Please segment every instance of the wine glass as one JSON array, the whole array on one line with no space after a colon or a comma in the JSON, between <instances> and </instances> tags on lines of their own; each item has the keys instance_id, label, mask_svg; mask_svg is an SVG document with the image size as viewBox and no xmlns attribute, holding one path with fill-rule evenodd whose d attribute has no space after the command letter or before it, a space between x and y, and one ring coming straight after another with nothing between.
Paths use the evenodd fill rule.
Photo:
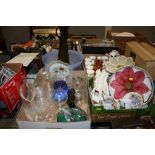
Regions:
<instances>
[{"instance_id":1,"label":"wine glass","mask_svg":"<svg viewBox=\"0 0 155 155\"><path fill-rule=\"evenodd\" d=\"M56 88L58 89L54 89L52 93L52 99L55 104L59 107L59 111L63 110L62 109L62 107L66 102L68 98L68 96L67 91L61 88Z\"/></svg>"},{"instance_id":2,"label":"wine glass","mask_svg":"<svg viewBox=\"0 0 155 155\"><path fill-rule=\"evenodd\" d=\"M26 78L24 79L19 91L20 93L21 98L23 102L23 105L22 105L25 115L29 120L33 121L35 117L36 114L33 108L35 96L36 95L35 92L35 87L33 83L28 79Z\"/></svg>"},{"instance_id":3,"label":"wine glass","mask_svg":"<svg viewBox=\"0 0 155 155\"><path fill-rule=\"evenodd\" d=\"M31 103L34 99L35 95L35 87L31 81L29 79L25 78L22 85L21 84L20 91L20 95L23 100L29 102L27 103Z\"/></svg>"}]
</instances>

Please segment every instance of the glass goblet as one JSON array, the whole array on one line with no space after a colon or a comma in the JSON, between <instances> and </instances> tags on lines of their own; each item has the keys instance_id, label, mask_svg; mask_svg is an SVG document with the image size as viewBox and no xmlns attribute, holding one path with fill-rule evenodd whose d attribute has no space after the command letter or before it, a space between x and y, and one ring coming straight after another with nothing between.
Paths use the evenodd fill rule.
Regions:
<instances>
[{"instance_id":1,"label":"glass goblet","mask_svg":"<svg viewBox=\"0 0 155 155\"><path fill-rule=\"evenodd\" d=\"M60 112L61 110L63 105L67 102L68 96L67 92L65 92L67 91L61 88L56 88L58 89L54 89L52 95L52 100L56 103L54 104L58 105L59 109Z\"/></svg>"},{"instance_id":2,"label":"glass goblet","mask_svg":"<svg viewBox=\"0 0 155 155\"><path fill-rule=\"evenodd\" d=\"M35 85L34 87L33 83L30 82L29 79L24 79L24 81L20 88L20 95L23 100L29 102L30 103L34 100L35 94Z\"/></svg>"}]
</instances>

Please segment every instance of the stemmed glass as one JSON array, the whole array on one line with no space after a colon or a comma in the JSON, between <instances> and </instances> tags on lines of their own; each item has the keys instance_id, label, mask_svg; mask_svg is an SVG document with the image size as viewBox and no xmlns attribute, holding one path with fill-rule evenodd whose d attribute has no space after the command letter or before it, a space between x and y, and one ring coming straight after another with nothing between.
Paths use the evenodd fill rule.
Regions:
<instances>
[{"instance_id":1,"label":"stemmed glass","mask_svg":"<svg viewBox=\"0 0 155 155\"><path fill-rule=\"evenodd\" d=\"M52 95L52 99L55 104L59 107L59 113L62 109L62 106L67 102L68 96L67 91L61 88L56 88L58 89L54 89Z\"/></svg>"},{"instance_id":2,"label":"stemmed glass","mask_svg":"<svg viewBox=\"0 0 155 155\"><path fill-rule=\"evenodd\" d=\"M80 106L81 104L82 99L83 87L83 79L80 77L75 77L77 78L73 78L72 86L73 85L72 87L75 89L76 105L76 106Z\"/></svg>"},{"instance_id":3,"label":"stemmed glass","mask_svg":"<svg viewBox=\"0 0 155 155\"><path fill-rule=\"evenodd\" d=\"M24 101L23 104L23 109L25 113L25 114L28 118L29 120L33 121L35 116L35 113L33 107L34 102L36 94L35 89L34 83L33 85L32 82L26 78L25 77L23 84L21 86L19 92L20 90L20 95L23 101Z\"/></svg>"},{"instance_id":4,"label":"stemmed glass","mask_svg":"<svg viewBox=\"0 0 155 155\"><path fill-rule=\"evenodd\" d=\"M32 84L30 80L26 78L25 78L23 83L20 88L20 95L23 100L26 101L31 104L31 103L34 99L35 95L35 88L34 84Z\"/></svg>"}]
</instances>

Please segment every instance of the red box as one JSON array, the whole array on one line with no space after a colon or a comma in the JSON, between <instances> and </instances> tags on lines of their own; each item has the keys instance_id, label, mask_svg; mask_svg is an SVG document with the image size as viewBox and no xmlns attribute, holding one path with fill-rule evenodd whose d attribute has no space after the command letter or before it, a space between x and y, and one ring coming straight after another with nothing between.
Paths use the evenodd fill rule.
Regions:
<instances>
[{"instance_id":1,"label":"red box","mask_svg":"<svg viewBox=\"0 0 155 155\"><path fill-rule=\"evenodd\" d=\"M25 78L26 74L22 64L16 63L10 63L6 64L3 64L8 67L17 73L3 85L0 88L0 105L1 103L0 112L0 116L5 115L7 115L12 114L12 113L17 106L20 102L21 101L20 92L19 92L21 84L23 83L23 79Z\"/></svg>"}]
</instances>

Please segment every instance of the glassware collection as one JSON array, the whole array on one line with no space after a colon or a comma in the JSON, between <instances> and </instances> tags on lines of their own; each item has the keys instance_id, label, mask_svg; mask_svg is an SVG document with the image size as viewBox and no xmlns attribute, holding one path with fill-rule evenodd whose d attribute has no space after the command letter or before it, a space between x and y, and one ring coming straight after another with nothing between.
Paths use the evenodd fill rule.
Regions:
<instances>
[{"instance_id":1,"label":"glassware collection","mask_svg":"<svg viewBox=\"0 0 155 155\"><path fill-rule=\"evenodd\" d=\"M21 88L20 91L21 96L24 101L24 108L25 114L28 119L32 121L40 121L61 122L70 122L83 121L88 119L87 112L87 108L85 108L85 103L82 99L84 95L80 91L76 92L76 87L77 85L72 84L72 73L71 69L69 69L68 65L60 61L54 61L56 62L52 62L43 68L31 84L27 80ZM84 86L79 84L78 88L79 90ZM85 81L82 79L78 79L83 81ZM75 76L73 79L76 80ZM86 89L86 84L85 87ZM81 102L80 104L78 103Z\"/></svg>"}]
</instances>

